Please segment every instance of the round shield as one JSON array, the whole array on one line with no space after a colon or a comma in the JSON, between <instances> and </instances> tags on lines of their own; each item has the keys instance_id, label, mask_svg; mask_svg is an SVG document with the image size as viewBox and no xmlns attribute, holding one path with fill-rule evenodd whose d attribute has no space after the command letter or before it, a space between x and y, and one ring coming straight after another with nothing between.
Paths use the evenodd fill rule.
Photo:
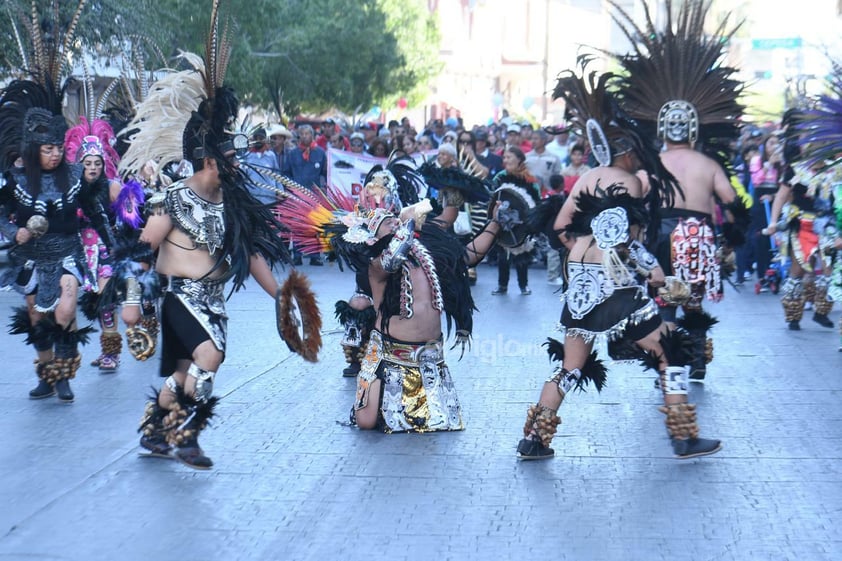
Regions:
<instances>
[{"instance_id":1,"label":"round shield","mask_svg":"<svg viewBox=\"0 0 842 561\"><path fill-rule=\"evenodd\" d=\"M526 225L528 212L535 208L540 199L531 187L526 187L510 183L504 183L493 192L489 208L489 215L492 214L495 205L499 200L500 204L497 215L497 219L500 224L501 232L498 236L498 242L501 246L511 249L522 245L532 233Z\"/></svg>"},{"instance_id":2,"label":"round shield","mask_svg":"<svg viewBox=\"0 0 842 561\"><path fill-rule=\"evenodd\" d=\"M317 355L322 345L321 332L322 322L315 296L306 277L293 271L276 294L276 316L278 332L281 338L287 345L290 350L300 355L309 362L314 362L318 360Z\"/></svg>"},{"instance_id":3,"label":"round shield","mask_svg":"<svg viewBox=\"0 0 842 561\"><path fill-rule=\"evenodd\" d=\"M156 348L156 340L142 327L131 327L126 330L127 343L130 352L136 360L143 361L154 355Z\"/></svg>"}]
</instances>

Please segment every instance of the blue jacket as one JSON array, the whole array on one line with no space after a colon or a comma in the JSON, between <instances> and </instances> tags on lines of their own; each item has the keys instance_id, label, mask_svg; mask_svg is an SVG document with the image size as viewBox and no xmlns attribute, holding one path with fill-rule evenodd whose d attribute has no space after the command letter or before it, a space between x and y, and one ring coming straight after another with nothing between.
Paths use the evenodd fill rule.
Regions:
<instances>
[{"instance_id":1,"label":"blue jacket","mask_svg":"<svg viewBox=\"0 0 842 561\"><path fill-rule=\"evenodd\" d=\"M282 173L305 187L310 188L314 185L321 187L325 182L327 171L327 161L326 152L317 146L313 146L310 150L309 156L309 160L305 161L303 157L303 153L300 147L296 147L287 153L286 156Z\"/></svg>"}]
</instances>

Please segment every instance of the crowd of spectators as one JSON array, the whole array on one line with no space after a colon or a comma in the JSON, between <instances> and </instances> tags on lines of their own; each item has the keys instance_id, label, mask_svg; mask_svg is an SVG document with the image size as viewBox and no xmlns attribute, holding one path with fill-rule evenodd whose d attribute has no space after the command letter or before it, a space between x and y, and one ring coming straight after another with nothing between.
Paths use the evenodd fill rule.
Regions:
<instances>
[{"instance_id":1,"label":"crowd of spectators","mask_svg":"<svg viewBox=\"0 0 842 561\"><path fill-rule=\"evenodd\" d=\"M384 159L395 152L411 155L438 153L439 164L458 165L459 156L467 152L486 170L489 181L505 172L504 159L505 152L523 154L522 168L532 178L542 197L567 194L580 174L590 169L585 163L587 155L583 141L566 133L554 135L527 122L519 122L507 117L496 123L466 127L460 118L432 119L424 126L417 129L406 116L400 121L392 120L385 124L365 121L350 126L337 119L329 119L319 122L290 123L289 128L278 123L252 132L250 152L244 160L248 165L246 170L252 177L257 198L269 204L276 201L284 185L259 171L266 170L283 175L306 187L324 187L327 181L327 152L330 148ZM552 284L561 284L560 265L557 255L545 255L549 266L547 280ZM529 293L525 270L521 264L517 273L521 292ZM508 276L508 259L500 259L500 285ZM315 257L310 260L310 265L321 265L321 260ZM295 264L301 264L301 255L294 251ZM491 262L496 261L496 254L491 254ZM275 189L266 189L267 184Z\"/></svg>"},{"instance_id":2,"label":"crowd of spectators","mask_svg":"<svg viewBox=\"0 0 842 561\"><path fill-rule=\"evenodd\" d=\"M545 194L550 192L550 176L559 175L575 179L590 168L584 162L587 157L583 141L565 134L553 135L527 122L519 123L507 117L497 123L466 128L459 118L432 119L422 128L416 128L406 116L400 121L392 120L385 124L365 121L349 126L331 118L319 123L304 123L287 127L277 124L258 129L253 134L249 163L287 175L306 186L315 184L323 187L325 180L323 154L329 148L384 158L396 151L411 155L438 150L442 144L453 145L459 153L470 145L471 152L493 177L503 169L502 156L507 147L516 145L527 157L527 166ZM573 183L567 179L565 185L567 192Z\"/></svg>"},{"instance_id":3,"label":"crowd of spectators","mask_svg":"<svg viewBox=\"0 0 842 561\"><path fill-rule=\"evenodd\" d=\"M246 159L251 168L265 168L286 176L307 187L314 185L324 186L327 179L326 151L330 148L384 159L396 151L410 155L441 152L439 159L458 166L458 156L467 151L487 170L489 180L505 172L504 156L507 151L524 155L523 168L534 181L542 196L567 195L579 177L596 165L585 140L567 133L553 134L544 129L506 117L498 122L466 127L460 118L433 119L417 129L405 116L401 121L391 120L387 124L364 121L351 126L334 119L286 126L278 124L254 131L251 150ZM739 182L754 201L749 242L737 250L736 282L741 283L756 275L759 280L765 275L774 251L774 242L760 232L766 226L769 209L783 165L783 148L776 125L768 123L763 126L745 125L742 136L732 145L734 181ZM547 281L554 285L562 284L560 260L554 252L543 254L547 264ZM507 285L509 264L505 258L500 263L499 287ZM255 193L261 201L271 203L277 195L269 190L256 188ZM526 271L521 267L517 274L521 292L528 293ZM264 177L257 183L272 184L281 192L284 186ZM310 263L317 266L321 261L313 258ZM497 257L492 252L491 262Z\"/></svg>"}]
</instances>

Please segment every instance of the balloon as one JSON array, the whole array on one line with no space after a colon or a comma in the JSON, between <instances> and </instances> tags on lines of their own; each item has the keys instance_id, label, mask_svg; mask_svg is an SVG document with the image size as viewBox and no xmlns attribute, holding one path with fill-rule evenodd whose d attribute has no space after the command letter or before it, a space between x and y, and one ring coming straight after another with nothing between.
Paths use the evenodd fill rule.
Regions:
<instances>
[{"instance_id":1,"label":"balloon","mask_svg":"<svg viewBox=\"0 0 842 561\"><path fill-rule=\"evenodd\" d=\"M533 97L525 97L522 102L522 106L525 111L527 111L534 105L534 101L535 101Z\"/></svg>"},{"instance_id":2,"label":"balloon","mask_svg":"<svg viewBox=\"0 0 842 561\"><path fill-rule=\"evenodd\" d=\"M492 102L494 106L495 107L499 107L503 105L504 101L504 97L500 92L496 93L492 96Z\"/></svg>"},{"instance_id":3,"label":"balloon","mask_svg":"<svg viewBox=\"0 0 842 561\"><path fill-rule=\"evenodd\" d=\"M381 114L381 107L374 105L369 112L374 118L378 118Z\"/></svg>"},{"instance_id":4,"label":"balloon","mask_svg":"<svg viewBox=\"0 0 842 561\"><path fill-rule=\"evenodd\" d=\"M406 98L402 97L397 101L397 104L398 108L402 109L406 109L408 104Z\"/></svg>"}]
</instances>

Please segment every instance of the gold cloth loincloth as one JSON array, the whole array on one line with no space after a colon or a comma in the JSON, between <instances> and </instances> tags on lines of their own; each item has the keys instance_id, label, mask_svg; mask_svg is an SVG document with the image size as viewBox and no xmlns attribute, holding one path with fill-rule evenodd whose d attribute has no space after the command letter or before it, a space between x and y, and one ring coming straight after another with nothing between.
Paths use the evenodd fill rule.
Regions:
<instances>
[{"instance_id":1,"label":"gold cloth loincloth","mask_svg":"<svg viewBox=\"0 0 842 561\"><path fill-rule=\"evenodd\" d=\"M381 395L379 399L379 424L385 432L423 432L464 430L459 401L447 366L444 361L442 339L423 343L408 343L392 339L373 329L362 360L360 373L357 377L357 390L354 408L359 410L368 404L371 383L377 379L381 380Z\"/></svg>"}]
</instances>

